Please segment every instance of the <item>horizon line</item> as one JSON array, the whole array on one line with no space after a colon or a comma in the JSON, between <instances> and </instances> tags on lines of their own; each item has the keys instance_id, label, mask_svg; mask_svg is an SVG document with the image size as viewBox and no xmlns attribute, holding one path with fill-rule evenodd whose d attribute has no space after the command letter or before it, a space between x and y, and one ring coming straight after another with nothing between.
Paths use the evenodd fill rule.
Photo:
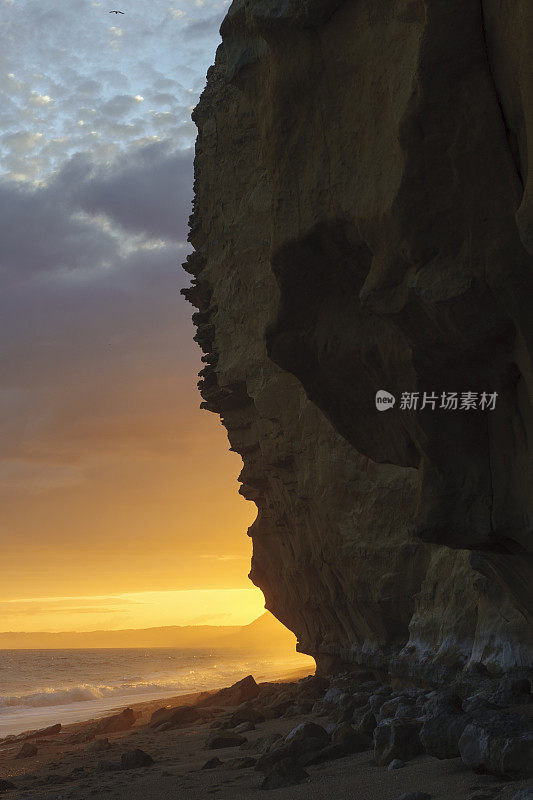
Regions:
<instances>
[{"instance_id":1,"label":"horizon line","mask_svg":"<svg viewBox=\"0 0 533 800\"><path fill-rule=\"evenodd\" d=\"M126 633L190 628L243 628L252 624L269 612L266 608L262 614L245 624L231 624L221 625L205 623L199 624L150 626L145 628L114 628L106 629L102 628L85 631L73 630L51 631L47 630L39 631L0 631L0 636L14 636L18 635L31 636L39 636L46 635L53 636L70 635L74 634L78 636L96 634L119 633Z\"/></svg>"}]
</instances>

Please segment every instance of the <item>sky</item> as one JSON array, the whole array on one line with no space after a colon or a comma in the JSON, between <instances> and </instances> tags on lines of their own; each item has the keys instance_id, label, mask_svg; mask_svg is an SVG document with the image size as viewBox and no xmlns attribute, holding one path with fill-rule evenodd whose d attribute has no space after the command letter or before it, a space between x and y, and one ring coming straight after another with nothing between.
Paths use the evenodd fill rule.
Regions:
<instances>
[{"instance_id":1,"label":"sky","mask_svg":"<svg viewBox=\"0 0 533 800\"><path fill-rule=\"evenodd\" d=\"M190 119L219 41L218 28L229 4L224 0L122 0L119 4L68 0L0 0L0 535L1 541L0 630L86 630L172 624L245 624L262 612L263 596L247 579L251 547L245 532L255 517L255 507L236 494L241 458L230 451L219 418L200 409L196 383L201 353L192 340L191 308L178 293L190 278L179 267L189 250L186 240L192 188L192 164L195 129Z\"/></svg>"}]
</instances>

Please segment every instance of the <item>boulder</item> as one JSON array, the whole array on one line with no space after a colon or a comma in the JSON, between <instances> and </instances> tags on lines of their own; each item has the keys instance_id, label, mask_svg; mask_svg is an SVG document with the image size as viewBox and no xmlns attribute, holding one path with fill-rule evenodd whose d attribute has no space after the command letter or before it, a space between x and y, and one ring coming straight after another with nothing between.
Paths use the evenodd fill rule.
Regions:
<instances>
[{"instance_id":1,"label":"boulder","mask_svg":"<svg viewBox=\"0 0 533 800\"><path fill-rule=\"evenodd\" d=\"M330 741L330 737L323 727L313 722L303 722L290 731L285 738L285 743L289 745L293 745L309 739L318 740L326 743Z\"/></svg>"},{"instance_id":2,"label":"boulder","mask_svg":"<svg viewBox=\"0 0 533 800\"><path fill-rule=\"evenodd\" d=\"M293 704L291 699L273 703L273 704L264 708L264 717L267 719L276 719L282 717Z\"/></svg>"},{"instance_id":3,"label":"boulder","mask_svg":"<svg viewBox=\"0 0 533 800\"><path fill-rule=\"evenodd\" d=\"M489 718L472 720L465 728L459 740L459 753L465 765L477 772L485 772L513 779L519 779L533 776L533 721L519 715L503 714L492 714Z\"/></svg>"},{"instance_id":4,"label":"boulder","mask_svg":"<svg viewBox=\"0 0 533 800\"><path fill-rule=\"evenodd\" d=\"M349 696L339 688L335 687L330 687L326 692L323 698L323 702L325 705L336 706L340 705Z\"/></svg>"},{"instance_id":5,"label":"boulder","mask_svg":"<svg viewBox=\"0 0 533 800\"><path fill-rule=\"evenodd\" d=\"M300 765L305 767L310 765L319 764L344 757L349 754L342 745L334 744L329 744L316 751L310 751L299 756L297 760Z\"/></svg>"},{"instance_id":6,"label":"boulder","mask_svg":"<svg viewBox=\"0 0 533 800\"><path fill-rule=\"evenodd\" d=\"M226 732L215 732L209 736L206 743L206 749L213 750L234 747L242 745L247 741L246 738L239 734Z\"/></svg>"},{"instance_id":7,"label":"boulder","mask_svg":"<svg viewBox=\"0 0 533 800\"><path fill-rule=\"evenodd\" d=\"M509 675L502 678L496 691L488 698L490 702L499 707L518 705L532 702L533 698L531 683L527 678L518 678L515 676Z\"/></svg>"},{"instance_id":8,"label":"boulder","mask_svg":"<svg viewBox=\"0 0 533 800\"><path fill-rule=\"evenodd\" d=\"M357 708L361 708L367 705L370 697L369 693L363 692L358 692L353 694L351 698L351 703L354 709Z\"/></svg>"},{"instance_id":9,"label":"boulder","mask_svg":"<svg viewBox=\"0 0 533 800\"><path fill-rule=\"evenodd\" d=\"M147 753L141 749L136 748L122 753L120 761L120 769L127 770L141 768L150 766L154 764L153 758Z\"/></svg>"},{"instance_id":10,"label":"boulder","mask_svg":"<svg viewBox=\"0 0 533 800\"><path fill-rule=\"evenodd\" d=\"M411 704L400 703L397 708L394 717L398 719L415 719L420 716L421 710L417 705Z\"/></svg>"},{"instance_id":11,"label":"boulder","mask_svg":"<svg viewBox=\"0 0 533 800\"><path fill-rule=\"evenodd\" d=\"M288 733L283 742L283 748L289 757L304 761L306 763L311 763L312 759L316 755L326 746L330 744L330 737L323 727L313 722L303 722Z\"/></svg>"},{"instance_id":12,"label":"boulder","mask_svg":"<svg viewBox=\"0 0 533 800\"><path fill-rule=\"evenodd\" d=\"M457 712L463 710L463 702L460 696L450 690L443 690L445 691L432 692L429 697L425 700L424 707L424 713L429 716L435 716L440 713L444 713Z\"/></svg>"},{"instance_id":13,"label":"boulder","mask_svg":"<svg viewBox=\"0 0 533 800\"><path fill-rule=\"evenodd\" d=\"M240 749L243 750L252 750L260 754L265 754L278 742L284 738L278 733L273 733L258 738L254 741L248 741L243 744Z\"/></svg>"},{"instance_id":14,"label":"boulder","mask_svg":"<svg viewBox=\"0 0 533 800\"><path fill-rule=\"evenodd\" d=\"M361 733L372 737L375 729L377 725L377 721L373 711L369 710L361 718L356 725L357 730Z\"/></svg>"},{"instance_id":15,"label":"boulder","mask_svg":"<svg viewBox=\"0 0 533 800\"><path fill-rule=\"evenodd\" d=\"M257 759L252 757L247 756L243 756L228 760L225 765L229 769L234 770L238 770L250 768L255 766Z\"/></svg>"},{"instance_id":16,"label":"boulder","mask_svg":"<svg viewBox=\"0 0 533 800\"><path fill-rule=\"evenodd\" d=\"M170 730L191 724L201 718L199 711L193 706L184 705L155 712L150 721L150 726L160 731Z\"/></svg>"},{"instance_id":17,"label":"boulder","mask_svg":"<svg viewBox=\"0 0 533 800\"><path fill-rule=\"evenodd\" d=\"M85 748L85 752L90 753L97 753L109 750L111 746L107 737L103 737L92 742Z\"/></svg>"},{"instance_id":18,"label":"boulder","mask_svg":"<svg viewBox=\"0 0 533 800\"><path fill-rule=\"evenodd\" d=\"M29 742L25 742L20 749L16 756L17 759L22 759L29 758L35 756L38 752L37 747Z\"/></svg>"},{"instance_id":19,"label":"boulder","mask_svg":"<svg viewBox=\"0 0 533 800\"><path fill-rule=\"evenodd\" d=\"M422 792L408 792L399 796L396 800L431 800L432 796L426 793Z\"/></svg>"},{"instance_id":20,"label":"boulder","mask_svg":"<svg viewBox=\"0 0 533 800\"><path fill-rule=\"evenodd\" d=\"M297 690L298 696L302 697L309 700L315 700L323 696L328 689L331 682L325 677L313 675L314 676L309 676L298 681Z\"/></svg>"},{"instance_id":21,"label":"boulder","mask_svg":"<svg viewBox=\"0 0 533 800\"><path fill-rule=\"evenodd\" d=\"M289 748L284 742L283 739L277 742L259 757L255 767L256 770L267 774L273 767L277 763L285 759L289 759L296 760ZM313 753L317 753L321 749L318 744Z\"/></svg>"},{"instance_id":22,"label":"boulder","mask_svg":"<svg viewBox=\"0 0 533 800\"><path fill-rule=\"evenodd\" d=\"M390 771L393 771L397 769L400 769L406 766L405 762L403 760L399 759L393 759L389 764L387 768L389 772Z\"/></svg>"},{"instance_id":23,"label":"boulder","mask_svg":"<svg viewBox=\"0 0 533 800\"><path fill-rule=\"evenodd\" d=\"M62 726L60 723L58 723L51 726L31 732L23 737L26 739L31 739L47 737L54 736L61 732Z\"/></svg>"},{"instance_id":24,"label":"boulder","mask_svg":"<svg viewBox=\"0 0 533 800\"><path fill-rule=\"evenodd\" d=\"M214 757L212 758L207 760L204 764L201 769L203 770L208 769L213 769L218 767L222 765L223 763L218 757Z\"/></svg>"},{"instance_id":25,"label":"boulder","mask_svg":"<svg viewBox=\"0 0 533 800\"><path fill-rule=\"evenodd\" d=\"M315 717L326 716L331 706L325 704L323 700L319 700L314 703L312 707L311 712Z\"/></svg>"},{"instance_id":26,"label":"boulder","mask_svg":"<svg viewBox=\"0 0 533 800\"><path fill-rule=\"evenodd\" d=\"M132 727L136 719L136 714L130 707L118 713L100 720L91 728L94 735L112 733L126 730Z\"/></svg>"},{"instance_id":27,"label":"boulder","mask_svg":"<svg viewBox=\"0 0 533 800\"><path fill-rule=\"evenodd\" d=\"M153 712L150 719L150 726L154 727L161 722L162 722L167 718L168 714L171 710L170 706L161 707Z\"/></svg>"},{"instance_id":28,"label":"boulder","mask_svg":"<svg viewBox=\"0 0 533 800\"><path fill-rule=\"evenodd\" d=\"M128 750L120 756L120 769L138 769L141 767L151 767L154 762L153 757L136 747L134 750Z\"/></svg>"},{"instance_id":29,"label":"boulder","mask_svg":"<svg viewBox=\"0 0 533 800\"><path fill-rule=\"evenodd\" d=\"M480 790L482 791L476 791L472 794L467 795L466 800L494 800L495 795L493 791L486 791Z\"/></svg>"},{"instance_id":30,"label":"boulder","mask_svg":"<svg viewBox=\"0 0 533 800\"><path fill-rule=\"evenodd\" d=\"M454 758L459 756L459 740L466 726L472 719L466 714L455 710L438 712L433 716L426 716L420 731L420 740L425 752L440 759Z\"/></svg>"},{"instance_id":31,"label":"boulder","mask_svg":"<svg viewBox=\"0 0 533 800\"><path fill-rule=\"evenodd\" d=\"M387 766L393 759L397 758L408 761L424 751L419 736L420 725L413 721L393 719L389 721L381 722L374 731L374 758L378 765Z\"/></svg>"},{"instance_id":32,"label":"boulder","mask_svg":"<svg viewBox=\"0 0 533 800\"><path fill-rule=\"evenodd\" d=\"M400 704L400 699L396 697L385 700L376 713L376 717L378 721L394 718L397 710Z\"/></svg>"},{"instance_id":33,"label":"boulder","mask_svg":"<svg viewBox=\"0 0 533 800\"><path fill-rule=\"evenodd\" d=\"M272 790L297 785L305 781L309 776L307 772L295 761L289 758L285 758L274 765L271 770L265 777L262 782L260 788L264 790Z\"/></svg>"},{"instance_id":34,"label":"boulder","mask_svg":"<svg viewBox=\"0 0 533 800\"><path fill-rule=\"evenodd\" d=\"M390 697L381 692L377 692L371 696L369 700L369 705L372 712L377 716L381 708L384 704Z\"/></svg>"},{"instance_id":35,"label":"boulder","mask_svg":"<svg viewBox=\"0 0 533 800\"><path fill-rule=\"evenodd\" d=\"M243 707L236 709L231 715L229 719L229 727L233 728L243 723L249 722L254 724L264 722L265 718L264 714L248 704Z\"/></svg>"},{"instance_id":36,"label":"boulder","mask_svg":"<svg viewBox=\"0 0 533 800\"><path fill-rule=\"evenodd\" d=\"M361 686L361 688L375 688L379 686L379 684L376 680L374 672L368 669L363 669L357 673L357 679Z\"/></svg>"},{"instance_id":37,"label":"boulder","mask_svg":"<svg viewBox=\"0 0 533 800\"><path fill-rule=\"evenodd\" d=\"M533 777L533 730L517 737L512 737L506 740L501 752L500 769L498 774L513 779L520 779L528 777Z\"/></svg>"},{"instance_id":38,"label":"boulder","mask_svg":"<svg viewBox=\"0 0 533 800\"><path fill-rule=\"evenodd\" d=\"M103 760L98 761L96 769L101 772L115 771L121 768L120 766L107 760L103 759Z\"/></svg>"},{"instance_id":39,"label":"boulder","mask_svg":"<svg viewBox=\"0 0 533 800\"><path fill-rule=\"evenodd\" d=\"M324 749L330 745L330 739L325 729L315 723L305 721L292 730L285 738L273 744L266 754L261 756L257 762L256 769L263 772L268 772L277 763L285 759L291 759L305 765L315 763L315 760Z\"/></svg>"},{"instance_id":40,"label":"boulder","mask_svg":"<svg viewBox=\"0 0 533 800\"><path fill-rule=\"evenodd\" d=\"M358 711L355 706L350 702L347 706L340 706L334 709L329 715L333 721L337 724L344 723L352 723L354 715Z\"/></svg>"},{"instance_id":41,"label":"boulder","mask_svg":"<svg viewBox=\"0 0 533 800\"><path fill-rule=\"evenodd\" d=\"M345 754L364 752L372 748L372 739L367 735L353 728L350 724L342 723L334 728L331 734L331 743L341 747Z\"/></svg>"},{"instance_id":42,"label":"boulder","mask_svg":"<svg viewBox=\"0 0 533 800\"><path fill-rule=\"evenodd\" d=\"M253 699L258 696L260 689L252 675L249 675L231 686L222 689L199 702L196 706L201 707L215 705L224 706L236 706Z\"/></svg>"},{"instance_id":43,"label":"boulder","mask_svg":"<svg viewBox=\"0 0 533 800\"><path fill-rule=\"evenodd\" d=\"M403 699L417 703L421 697L425 699L426 691L418 687L410 687L410 688L403 690L400 695Z\"/></svg>"},{"instance_id":44,"label":"boulder","mask_svg":"<svg viewBox=\"0 0 533 800\"><path fill-rule=\"evenodd\" d=\"M314 700L303 700L298 702L294 705L295 713L299 715L303 715L310 714L312 710L314 704Z\"/></svg>"},{"instance_id":45,"label":"boulder","mask_svg":"<svg viewBox=\"0 0 533 800\"><path fill-rule=\"evenodd\" d=\"M91 728L86 730L82 730L70 736L67 740L69 744L79 744L86 743L92 741L95 737L95 733Z\"/></svg>"},{"instance_id":46,"label":"boulder","mask_svg":"<svg viewBox=\"0 0 533 800\"><path fill-rule=\"evenodd\" d=\"M253 722L243 722L234 728L234 733L239 734L246 733L255 730L255 726Z\"/></svg>"},{"instance_id":47,"label":"boulder","mask_svg":"<svg viewBox=\"0 0 533 800\"><path fill-rule=\"evenodd\" d=\"M475 695L468 698L463 702L462 707L464 711L473 717L481 719L494 715L494 713L499 711L498 706L490 702L484 697L480 695Z\"/></svg>"}]
</instances>

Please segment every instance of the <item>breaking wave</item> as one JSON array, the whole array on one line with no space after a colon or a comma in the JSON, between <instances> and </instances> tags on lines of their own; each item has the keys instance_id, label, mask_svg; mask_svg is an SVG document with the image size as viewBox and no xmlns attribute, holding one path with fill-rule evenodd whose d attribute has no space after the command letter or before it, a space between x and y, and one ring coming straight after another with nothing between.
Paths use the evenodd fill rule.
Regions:
<instances>
[{"instance_id":1,"label":"breaking wave","mask_svg":"<svg viewBox=\"0 0 533 800\"><path fill-rule=\"evenodd\" d=\"M60 705L68 705L72 703L86 702L116 697L129 697L133 699L138 695L145 695L151 693L171 693L183 691L186 687L180 682L164 683L150 682L141 682L137 683L126 683L118 685L99 685L83 684L62 688L48 688L26 694L7 696L0 695L0 711L9 709L22 708L35 708Z\"/></svg>"}]
</instances>

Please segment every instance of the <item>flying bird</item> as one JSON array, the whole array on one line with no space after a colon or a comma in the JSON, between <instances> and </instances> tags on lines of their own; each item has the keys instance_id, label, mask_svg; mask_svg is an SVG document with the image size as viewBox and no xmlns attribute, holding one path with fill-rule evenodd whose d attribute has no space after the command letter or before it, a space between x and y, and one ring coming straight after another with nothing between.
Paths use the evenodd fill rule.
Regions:
<instances>
[{"instance_id":1,"label":"flying bird","mask_svg":"<svg viewBox=\"0 0 533 800\"><path fill-rule=\"evenodd\" d=\"M111 10L113 11L109 11L109 13L122 14L124 14L124 12L117 10Z\"/></svg>"}]
</instances>

